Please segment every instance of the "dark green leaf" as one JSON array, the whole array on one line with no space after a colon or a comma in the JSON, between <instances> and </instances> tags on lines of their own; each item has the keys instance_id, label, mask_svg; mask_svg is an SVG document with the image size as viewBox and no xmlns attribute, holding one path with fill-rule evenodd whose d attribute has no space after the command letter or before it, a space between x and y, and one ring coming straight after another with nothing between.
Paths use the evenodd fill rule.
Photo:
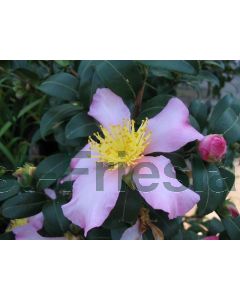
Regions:
<instances>
[{"instance_id":1,"label":"dark green leaf","mask_svg":"<svg viewBox=\"0 0 240 300\"><path fill-rule=\"evenodd\" d=\"M192 162L193 174L193 179L194 191L200 195L200 200L198 204L198 214L201 216L209 213L217 209L219 205L223 203L230 189L230 182L232 179L232 174L228 174L226 179L227 170L220 170L213 164L207 164L203 162L200 158L194 157Z\"/></svg>"},{"instance_id":2,"label":"dark green leaf","mask_svg":"<svg viewBox=\"0 0 240 300\"><path fill-rule=\"evenodd\" d=\"M0 235L0 240L14 240L15 238L15 234L14 236L13 232L6 232Z\"/></svg>"},{"instance_id":3,"label":"dark green leaf","mask_svg":"<svg viewBox=\"0 0 240 300\"><path fill-rule=\"evenodd\" d=\"M224 226L227 233L231 240L240 240L240 216L239 216L236 218L229 217L222 220Z\"/></svg>"},{"instance_id":4,"label":"dark green leaf","mask_svg":"<svg viewBox=\"0 0 240 300\"><path fill-rule=\"evenodd\" d=\"M218 120L217 120L212 124L211 128L211 132L214 133L222 134L230 144L240 141L240 114L236 114L233 110L233 109L229 107L223 113Z\"/></svg>"},{"instance_id":5,"label":"dark green leaf","mask_svg":"<svg viewBox=\"0 0 240 300\"><path fill-rule=\"evenodd\" d=\"M194 68L191 64L186 61L182 60L145 60L140 62L144 63L147 66L154 69L162 69L176 72L180 72L190 74L195 74L196 72Z\"/></svg>"},{"instance_id":6,"label":"dark green leaf","mask_svg":"<svg viewBox=\"0 0 240 300\"><path fill-rule=\"evenodd\" d=\"M209 235L215 235L222 232L224 229L224 227L221 221L215 218L210 220L209 220L206 222L202 224L207 227L209 232Z\"/></svg>"},{"instance_id":7,"label":"dark green leaf","mask_svg":"<svg viewBox=\"0 0 240 300\"><path fill-rule=\"evenodd\" d=\"M104 61L96 66L96 72L102 83L104 87L106 87L110 89L118 95L124 98L128 98L132 99L136 98L136 95L141 86L142 82L142 77L141 77L137 66L135 62L131 61Z\"/></svg>"},{"instance_id":8,"label":"dark green leaf","mask_svg":"<svg viewBox=\"0 0 240 300\"><path fill-rule=\"evenodd\" d=\"M64 104L56 107L54 107L47 111L43 116L40 123L40 130L42 137L44 137L51 132L60 125L62 124L62 122L71 117L80 111L80 107L74 105L68 104Z\"/></svg>"},{"instance_id":9,"label":"dark green leaf","mask_svg":"<svg viewBox=\"0 0 240 300\"><path fill-rule=\"evenodd\" d=\"M111 212L108 218L105 222L103 226L106 228L116 228L120 227L124 224L122 223L127 223L134 224L136 221L139 214L140 209L143 205L143 201L138 191L134 191L127 188L126 192L122 191L119 196L117 203L113 210ZM123 186L122 190L124 190L125 186L125 184L123 184Z\"/></svg>"},{"instance_id":10,"label":"dark green leaf","mask_svg":"<svg viewBox=\"0 0 240 300\"><path fill-rule=\"evenodd\" d=\"M7 179L2 178L4 179L0 179L0 201L2 201L11 197L17 194L18 193L20 188L18 182L14 179Z\"/></svg>"},{"instance_id":11,"label":"dark green leaf","mask_svg":"<svg viewBox=\"0 0 240 300\"><path fill-rule=\"evenodd\" d=\"M240 112L240 103L239 99L234 98L232 95L227 95L224 97L219 101L218 102L214 108L212 113L211 116L210 122L209 124L211 128L216 122L220 122L222 114L227 110L225 109L231 108L237 114L239 114Z\"/></svg>"},{"instance_id":12,"label":"dark green leaf","mask_svg":"<svg viewBox=\"0 0 240 300\"><path fill-rule=\"evenodd\" d=\"M62 72L51 76L45 81L41 84L39 88L40 90L48 95L66 100L75 100L79 98L78 91L79 79L70 74Z\"/></svg>"},{"instance_id":13,"label":"dark green leaf","mask_svg":"<svg viewBox=\"0 0 240 300\"><path fill-rule=\"evenodd\" d=\"M29 217L35 215L40 212L43 206L46 202L46 198L44 194L42 194L34 192L28 192L20 194L16 196L5 201L1 209L2 213L3 216L7 218L14 219Z\"/></svg>"},{"instance_id":14,"label":"dark green leaf","mask_svg":"<svg viewBox=\"0 0 240 300\"><path fill-rule=\"evenodd\" d=\"M88 116L86 112L80 112L80 113L72 118L68 123L65 129L65 134L67 139L74 139L80 137L85 137L91 135L92 135L92 133L98 130L98 127L94 119L89 116Z\"/></svg>"},{"instance_id":15,"label":"dark green leaf","mask_svg":"<svg viewBox=\"0 0 240 300\"><path fill-rule=\"evenodd\" d=\"M38 188L43 189L50 186L53 183L58 179L63 177L64 174L68 167L70 160L69 156L65 154L59 153L48 157L41 162L40 163L37 168L36 171L35 175L38 179L38 185L37 183Z\"/></svg>"},{"instance_id":16,"label":"dark green leaf","mask_svg":"<svg viewBox=\"0 0 240 300\"><path fill-rule=\"evenodd\" d=\"M44 228L50 236L54 236L56 237L61 236L68 230L70 223L70 222L63 214L61 206L62 203L57 200L54 200L44 205L42 210L44 217Z\"/></svg>"},{"instance_id":17,"label":"dark green leaf","mask_svg":"<svg viewBox=\"0 0 240 300\"><path fill-rule=\"evenodd\" d=\"M206 103L200 100L194 100L191 104L189 108L191 115L196 119L202 130L206 124L208 115L208 108Z\"/></svg>"}]
</instances>

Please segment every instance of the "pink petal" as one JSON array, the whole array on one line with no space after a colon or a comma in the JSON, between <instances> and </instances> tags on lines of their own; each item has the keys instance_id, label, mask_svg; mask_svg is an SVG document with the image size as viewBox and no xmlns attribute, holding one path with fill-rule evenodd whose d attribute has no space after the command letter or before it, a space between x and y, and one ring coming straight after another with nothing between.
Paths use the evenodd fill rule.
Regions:
<instances>
[{"instance_id":1,"label":"pink petal","mask_svg":"<svg viewBox=\"0 0 240 300\"><path fill-rule=\"evenodd\" d=\"M189 142L202 139L204 136L191 126L189 122L189 113L188 109L180 99L176 98L172 98L168 103L164 109L156 116L149 120L148 127L151 132L152 132L151 141L147 148L145 150L145 154L156 152L172 152L177 150Z\"/></svg>"},{"instance_id":2,"label":"pink petal","mask_svg":"<svg viewBox=\"0 0 240 300\"><path fill-rule=\"evenodd\" d=\"M88 144L82 148L75 156L71 161L70 166L72 170L72 172L67 176L61 180L61 183L63 183L67 181L75 181L78 177L84 170L89 169L96 168L96 166L97 158L92 157L95 153L92 152L91 153L89 144Z\"/></svg>"},{"instance_id":3,"label":"pink petal","mask_svg":"<svg viewBox=\"0 0 240 300\"><path fill-rule=\"evenodd\" d=\"M169 213L169 218L172 219L177 217L182 216L190 210L200 199L199 195L191 190L185 187L176 179L176 175L170 160L162 156L157 157L145 156L140 160L138 165L134 169L134 173L133 178L141 195L146 201L149 204L155 209L160 209L164 211ZM153 169L148 168L155 168L159 175L155 176L155 178L139 178L139 182L141 186L139 186L137 179L137 174L153 174ZM154 188L150 191L144 191L142 187L147 187L152 184L156 184ZM141 163L147 164L141 167Z\"/></svg>"},{"instance_id":4,"label":"pink petal","mask_svg":"<svg viewBox=\"0 0 240 300\"><path fill-rule=\"evenodd\" d=\"M65 216L75 224L83 228L86 236L89 230L95 227L101 226L108 216L115 205L119 195L120 187L119 189L118 178L121 183L121 176L118 176L118 170L113 171L109 170L105 171L103 183L103 190L97 190L96 183L96 179L97 175L95 169L90 169L88 175L82 175L77 178L73 185L73 196L70 202L63 206L63 212Z\"/></svg>"},{"instance_id":5,"label":"pink petal","mask_svg":"<svg viewBox=\"0 0 240 300\"><path fill-rule=\"evenodd\" d=\"M204 240L219 240L219 237L217 236L208 236L204 238L202 239Z\"/></svg>"},{"instance_id":6,"label":"pink petal","mask_svg":"<svg viewBox=\"0 0 240 300\"><path fill-rule=\"evenodd\" d=\"M37 231L41 229L42 229L44 220L44 217L42 212L40 212L40 213L34 216L28 218L28 223L32 225Z\"/></svg>"},{"instance_id":7,"label":"pink petal","mask_svg":"<svg viewBox=\"0 0 240 300\"><path fill-rule=\"evenodd\" d=\"M140 223L138 219L137 222L132 226L125 230L121 238L121 240L142 240L142 233L140 231Z\"/></svg>"},{"instance_id":8,"label":"pink petal","mask_svg":"<svg viewBox=\"0 0 240 300\"><path fill-rule=\"evenodd\" d=\"M122 98L113 93L112 91L106 88L98 88L93 98L92 104L90 105L90 109L88 114L94 118L99 122L105 127L109 127L110 125L114 125L121 124L124 118L125 119L130 119L130 112L128 108L123 101Z\"/></svg>"},{"instance_id":9,"label":"pink petal","mask_svg":"<svg viewBox=\"0 0 240 300\"><path fill-rule=\"evenodd\" d=\"M13 233L15 234L15 239L18 240L63 240L67 238L63 237L57 238L52 238L44 237L39 234L34 226L30 224L25 224L27 225L20 226L13 229Z\"/></svg>"},{"instance_id":10,"label":"pink petal","mask_svg":"<svg viewBox=\"0 0 240 300\"><path fill-rule=\"evenodd\" d=\"M53 189L47 188L46 189L45 187L44 192L50 199L55 200L56 200L57 196L56 197L56 193Z\"/></svg>"}]
</instances>

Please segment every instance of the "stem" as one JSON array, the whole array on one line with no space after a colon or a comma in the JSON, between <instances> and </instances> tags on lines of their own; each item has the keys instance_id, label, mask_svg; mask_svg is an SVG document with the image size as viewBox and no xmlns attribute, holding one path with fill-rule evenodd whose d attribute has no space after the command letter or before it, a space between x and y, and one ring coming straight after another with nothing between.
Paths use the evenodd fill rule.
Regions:
<instances>
[{"instance_id":1,"label":"stem","mask_svg":"<svg viewBox=\"0 0 240 300\"><path fill-rule=\"evenodd\" d=\"M145 75L144 73L144 79L143 84L137 95L136 99L135 100L134 117L135 119L138 116L141 110L142 105L142 101L143 97L146 84L146 82L148 74L148 70L146 67L144 70Z\"/></svg>"}]
</instances>

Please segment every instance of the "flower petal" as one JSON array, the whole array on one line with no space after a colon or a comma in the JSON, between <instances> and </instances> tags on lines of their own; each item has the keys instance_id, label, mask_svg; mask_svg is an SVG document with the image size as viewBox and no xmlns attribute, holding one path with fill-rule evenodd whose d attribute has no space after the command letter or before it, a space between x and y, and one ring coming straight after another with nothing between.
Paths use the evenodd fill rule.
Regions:
<instances>
[{"instance_id":1,"label":"flower petal","mask_svg":"<svg viewBox=\"0 0 240 300\"><path fill-rule=\"evenodd\" d=\"M140 231L140 223L138 219L137 222L132 226L125 230L121 238L121 240L142 240L142 233Z\"/></svg>"},{"instance_id":2,"label":"flower petal","mask_svg":"<svg viewBox=\"0 0 240 300\"><path fill-rule=\"evenodd\" d=\"M149 120L148 125L148 129L152 132L151 141L145 150L144 154L147 154L155 152L172 152L177 150L186 144L192 141L196 140L200 140L204 137L199 132L190 125L189 120L189 113L188 109L182 101L177 98L172 98L168 103L164 109L157 115Z\"/></svg>"},{"instance_id":3,"label":"flower petal","mask_svg":"<svg viewBox=\"0 0 240 300\"><path fill-rule=\"evenodd\" d=\"M36 228L31 224L25 224L27 225L20 226L13 229L13 233L15 234L15 239L18 240L63 240L67 239L65 237L53 238L44 237L42 236L38 233Z\"/></svg>"},{"instance_id":4,"label":"flower petal","mask_svg":"<svg viewBox=\"0 0 240 300\"><path fill-rule=\"evenodd\" d=\"M28 223L32 225L36 230L38 230L42 229L44 220L44 217L42 212L41 212L36 215L28 218Z\"/></svg>"},{"instance_id":5,"label":"flower petal","mask_svg":"<svg viewBox=\"0 0 240 300\"><path fill-rule=\"evenodd\" d=\"M45 195L47 195L50 199L55 200L56 200L57 196L56 193L53 189L49 188L45 188L44 191Z\"/></svg>"},{"instance_id":6,"label":"flower petal","mask_svg":"<svg viewBox=\"0 0 240 300\"><path fill-rule=\"evenodd\" d=\"M67 176L61 180L61 183L63 183L67 181L75 181L78 177L80 175L88 169L96 168L96 166L97 158L91 156L95 154L90 150L90 145L88 144L82 148L75 156L71 161L70 166L72 170L72 172Z\"/></svg>"},{"instance_id":7,"label":"flower petal","mask_svg":"<svg viewBox=\"0 0 240 300\"><path fill-rule=\"evenodd\" d=\"M93 168L89 170L89 174L79 176L73 185L73 196L70 202L63 206L63 212L65 216L75 224L83 228L84 228L85 236L89 230L95 227L101 226L108 216L115 205L119 195L120 189L120 185L117 181L121 182L121 177L117 170L106 170L104 176L103 180L101 180L102 176ZM99 186L99 182L103 182L103 186L101 189Z\"/></svg>"},{"instance_id":8,"label":"flower petal","mask_svg":"<svg viewBox=\"0 0 240 300\"><path fill-rule=\"evenodd\" d=\"M88 114L94 118L99 122L105 127L107 128L111 125L117 125L122 123L123 119L130 119L130 112L128 108L123 101L121 97L118 96L109 89L105 88L98 88L93 98L93 100L90 106L90 110L89 110Z\"/></svg>"},{"instance_id":9,"label":"flower petal","mask_svg":"<svg viewBox=\"0 0 240 300\"><path fill-rule=\"evenodd\" d=\"M138 164L134 169L133 178L140 193L145 200L149 204L155 209L160 209L164 211L169 213L169 217L170 219L182 216L190 210L200 199L199 195L191 190L185 187L176 179L176 175L170 160L162 156L157 157L145 156L140 160ZM156 174L154 178L140 178L141 175L147 175L153 174L154 170ZM151 185L151 184L155 184L150 189L145 189Z\"/></svg>"}]
</instances>

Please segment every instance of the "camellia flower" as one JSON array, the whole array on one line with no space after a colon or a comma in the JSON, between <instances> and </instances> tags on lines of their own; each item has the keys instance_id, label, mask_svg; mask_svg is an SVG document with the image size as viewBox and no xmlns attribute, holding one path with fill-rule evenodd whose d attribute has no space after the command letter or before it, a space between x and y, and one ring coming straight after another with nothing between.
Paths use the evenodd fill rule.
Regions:
<instances>
[{"instance_id":1,"label":"camellia flower","mask_svg":"<svg viewBox=\"0 0 240 300\"><path fill-rule=\"evenodd\" d=\"M96 91L88 114L96 119L100 124L101 133L96 133L90 138L88 143L71 162L71 166L74 170L68 179L75 180L73 187L73 193L71 201L63 206L63 214L74 223L84 229L86 235L90 229L101 226L108 216L116 203L120 192L119 183L126 176L130 176L145 201L155 209L160 209L168 213L170 219L183 215L191 209L200 199L198 194L182 186L176 178L175 172L171 171L171 175L166 175L173 167L168 159L161 155L157 157L146 156L154 152L174 152L189 142L203 139L202 135L189 124L189 112L186 106L177 98L172 98L161 112L153 118L143 120L139 128L136 128L134 120L131 120L130 111L121 98L108 89L103 88ZM98 175L97 162L104 164L107 168L104 173L104 189L96 188ZM150 166L154 169L156 177L149 184L149 179L153 173ZM88 170L88 174L77 174L77 169ZM148 187L152 182L156 183L153 189L149 190L141 187ZM91 152L90 158L83 157L86 150Z\"/></svg>"},{"instance_id":2,"label":"camellia flower","mask_svg":"<svg viewBox=\"0 0 240 300\"><path fill-rule=\"evenodd\" d=\"M199 152L200 155L202 159L208 162L217 162L221 160L223 158L227 151L227 145L226 141L222 135L216 134L211 134L204 137L199 144L198 148Z\"/></svg>"}]
</instances>

